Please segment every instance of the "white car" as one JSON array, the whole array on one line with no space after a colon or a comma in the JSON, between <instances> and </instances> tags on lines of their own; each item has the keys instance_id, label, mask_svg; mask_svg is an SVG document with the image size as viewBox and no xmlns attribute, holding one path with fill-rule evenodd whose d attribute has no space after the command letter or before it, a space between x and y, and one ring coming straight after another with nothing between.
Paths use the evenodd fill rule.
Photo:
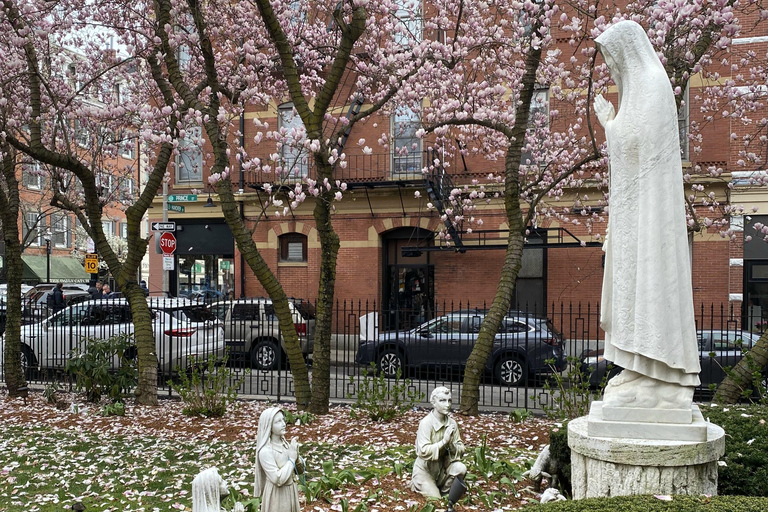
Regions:
<instances>
[{"instance_id":1,"label":"white car","mask_svg":"<svg viewBox=\"0 0 768 512\"><path fill-rule=\"evenodd\" d=\"M63 369L72 350L79 347L86 339L106 339L121 333L134 333L134 326L128 300L122 299L90 300L72 305L42 321L21 326L22 366L26 368L53 369ZM171 313L153 309L150 304L160 372L169 373L178 367L185 369L195 361L205 361L210 354L219 359L223 357L225 351L224 330L218 322L192 322L174 317Z\"/></svg>"}]
</instances>

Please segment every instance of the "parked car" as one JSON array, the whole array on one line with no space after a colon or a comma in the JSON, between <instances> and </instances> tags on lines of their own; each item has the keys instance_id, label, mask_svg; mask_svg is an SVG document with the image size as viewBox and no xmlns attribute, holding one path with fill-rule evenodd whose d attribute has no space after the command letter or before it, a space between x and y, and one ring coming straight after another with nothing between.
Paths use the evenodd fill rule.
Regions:
<instances>
[{"instance_id":1,"label":"parked car","mask_svg":"<svg viewBox=\"0 0 768 512\"><path fill-rule=\"evenodd\" d=\"M48 303L48 296L53 293L55 285L47 284L45 285L39 285L28 291L22 300L22 319L24 323L39 321L48 317L50 313ZM67 306L90 299L91 297L87 290L83 290L79 285L64 285L62 289L65 307Z\"/></svg>"},{"instance_id":2,"label":"parked car","mask_svg":"<svg viewBox=\"0 0 768 512\"><path fill-rule=\"evenodd\" d=\"M134 333L134 327L130 308L126 299L89 300L70 306L42 321L22 326L21 335L22 344L21 351L23 368L63 369L72 350L80 346L86 339L106 339L121 333ZM151 309L159 366L160 371L169 373L177 367L186 368L196 359L213 355L218 358L224 355L224 333L220 326L210 329L193 322L179 319L164 311Z\"/></svg>"},{"instance_id":3,"label":"parked car","mask_svg":"<svg viewBox=\"0 0 768 512\"><path fill-rule=\"evenodd\" d=\"M399 369L425 367L447 368L452 367L464 367L472 351L482 323L486 314L486 310L464 310L441 316L426 322L410 330L375 333L371 336L362 335L356 357L357 364L369 365L373 361L385 376L394 377ZM547 360L554 360L554 371L562 371L567 366L562 336L547 318L526 315L524 312L510 312L503 320L485 367L501 384L511 386L525 384L529 376L553 371Z\"/></svg>"},{"instance_id":4,"label":"parked car","mask_svg":"<svg viewBox=\"0 0 768 512\"><path fill-rule=\"evenodd\" d=\"M244 358L250 362L251 367L261 370L276 370L281 362L287 362L284 340L280 332L278 321L271 299L261 298L215 302L209 306L213 314L224 323L226 342L230 354ZM315 310L311 303L297 299L289 299L289 305L305 359L312 353L314 341L315 323Z\"/></svg>"},{"instance_id":5,"label":"parked car","mask_svg":"<svg viewBox=\"0 0 768 512\"><path fill-rule=\"evenodd\" d=\"M226 296L221 292L217 290L209 289L205 289L201 290L197 290L190 292L186 295L187 299L208 303L218 301L226 300Z\"/></svg>"},{"instance_id":6,"label":"parked car","mask_svg":"<svg viewBox=\"0 0 768 512\"><path fill-rule=\"evenodd\" d=\"M697 331L701 368L700 378L702 387L706 387L711 384L719 384L725 377L724 367L733 367L743 358L743 351L749 350L761 335L739 330L706 329ZM595 388L600 387L623 369L604 358L604 353L602 349L584 351L581 355L580 360L582 371L585 375L589 375L589 386ZM768 386L768 366L763 372L763 384Z\"/></svg>"}]
</instances>

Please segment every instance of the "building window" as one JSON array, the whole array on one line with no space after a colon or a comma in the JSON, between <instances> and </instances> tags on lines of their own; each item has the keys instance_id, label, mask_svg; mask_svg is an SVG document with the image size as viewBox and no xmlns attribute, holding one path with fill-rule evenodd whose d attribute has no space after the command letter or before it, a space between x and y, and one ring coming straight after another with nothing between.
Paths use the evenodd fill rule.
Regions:
<instances>
[{"instance_id":1,"label":"building window","mask_svg":"<svg viewBox=\"0 0 768 512\"><path fill-rule=\"evenodd\" d=\"M36 190L43 190L45 187L45 177L43 171L39 162L28 162L22 164L22 183L25 188Z\"/></svg>"},{"instance_id":2,"label":"building window","mask_svg":"<svg viewBox=\"0 0 768 512\"><path fill-rule=\"evenodd\" d=\"M124 158L132 160L136 158L136 150L137 140L135 136L131 135L126 135L124 134L122 139L120 142L120 155Z\"/></svg>"},{"instance_id":3,"label":"building window","mask_svg":"<svg viewBox=\"0 0 768 512\"><path fill-rule=\"evenodd\" d=\"M280 262L307 262L307 238L305 235L297 233L290 233L279 236L280 248Z\"/></svg>"},{"instance_id":4,"label":"building window","mask_svg":"<svg viewBox=\"0 0 768 512\"><path fill-rule=\"evenodd\" d=\"M178 149L178 154L176 160L176 183L203 183L202 175L203 159L201 141L202 128L198 126L187 130L184 138L179 140Z\"/></svg>"},{"instance_id":5,"label":"building window","mask_svg":"<svg viewBox=\"0 0 768 512\"><path fill-rule=\"evenodd\" d=\"M69 216L63 213L59 213L55 214L51 214L51 240L54 246L59 247L71 247L71 231L70 227L71 225Z\"/></svg>"},{"instance_id":6,"label":"building window","mask_svg":"<svg viewBox=\"0 0 768 512\"><path fill-rule=\"evenodd\" d=\"M689 132L689 88L686 87L678 113L678 123L681 153L681 159L684 161L689 161L689 140L688 136Z\"/></svg>"},{"instance_id":7,"label":"building window","mask_svg":"<svg viewBox=\"0 0 768 512\"><path fill-rule=\"evenodd\" d=\"M396 15L398 22L395 28L395 32L394 36L396 44L410 48L413 43L419 43L422 39L422 16L420 10L421 7L420 2L413 2L409 0L396 0L395 4L397 7Z\"/></svg>"},{"instance_id":8,"label":"building window","mask_svg":"<svg viewBox=\"0 0 768 512\"><path fill-rule=\"evenodd\" d=\"M528 137L521 156L521 165L540 165L545 164L534 153L539 141L534 138L535 134L535 130L549 127L549 89L544 88L535 90L532 97L529 114L528 129Z\"/></svg>"},{"instance_id":9,"label":"building window","mask_svg":"<svg viewBox=\"0 0 768 512\"><path fill-rule=\"evenodd\" d=\"M306 132L302 121L300 117L295 111L293 104L291 103L279 106L279 128L281 133L285 133L281 148L281 166L283 170L283 175L289 177L306 177L308 172L307 155L304 149L304 142L306 139Z\"/></svg>"},{"instance_id":10,"label":"building window","mask_svg":"<svg viewBox=\"0 0 768 512\"><path fill-rule=\"evenodd\" d=\"M120 237L123 239L127 239L128 232L128 228L127 221L124 220L120 222Z\"/></svg>"},{"instance_id":11,"label":"building window","mask_svg":"<svg viewBox=\"0 0 768 512\"><path fill-rule=\"evenodd\" d=\"M115 236L116 231L115 226L115 222L111 220L103 220L102 223L102 228L105 235L106 236Z\"/></svg>"},{"instance_id":12,"label":"building window","mask_svg":"<svg viewBox=\"0 0 768 512\"><path fill-rule=\"evenodd\" d=\"M23 224L22 229L23 243L32 246L41 246L45 245L44 235L45 231L45 216L36 211L26 211L23 216Z\"/></svg>"},{"instance_id":13,"label":"building window","mask_svg":"<svg viewBox=\"0 0 768 512\"><path fill-rule=\"evenodd\" d=\"M85 148L89 148L91 144L91 136L89 131L87 127L83 126L79 120L75 120L75 140L79 146Z\"/></svg>"},{"instance_id":14,"label":"building window","mask_svg":"<svg viewBox=\"0 0 768 512\"><path fill-rule=\"evenodd\" d=\"M420 173L422 168L422 146L421 139L415 135L421 124L420 116L419 112L409 107L399 107L392 118L393 145L393 174L406 174Z\"/></svg>"}]
</instances>

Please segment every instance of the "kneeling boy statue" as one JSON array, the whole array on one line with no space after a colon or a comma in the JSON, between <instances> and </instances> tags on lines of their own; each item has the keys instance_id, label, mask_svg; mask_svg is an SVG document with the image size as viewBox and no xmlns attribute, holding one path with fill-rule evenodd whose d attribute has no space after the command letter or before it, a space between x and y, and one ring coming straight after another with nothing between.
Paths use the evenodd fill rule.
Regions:
<instances>
[{"instance_id":1,"label":"kneeling boy statue","mask_svg":"<svg viewBox=\"0 0 768 512\"><path fill-rule=\"evenodd\" d=\"M415 444L417 458L413 468L411 489L424 495L438 498L448 493L455 479L463 480L468 468L459 460L465 451L456 421L449 417L452 404L451 391L445 387L436 387L430 395L430 401L434 409L420 421Z\"/></svg>"}]
</instances>

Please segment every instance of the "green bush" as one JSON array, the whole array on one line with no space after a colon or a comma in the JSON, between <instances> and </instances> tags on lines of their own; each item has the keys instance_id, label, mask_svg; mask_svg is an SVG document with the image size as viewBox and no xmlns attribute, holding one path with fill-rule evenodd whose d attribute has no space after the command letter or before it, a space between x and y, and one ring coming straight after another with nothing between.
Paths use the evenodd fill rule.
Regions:
<instances>
[{"instance_id":1,"label":"green bush","mask_svg":"<svg viewBox=\"0 0 768 512\"><path fill-rule=\"evenodd\" d=\"M725 453L722 459L726 465L719 468L718 493L724 495L768 496L768 426L766 422L768 415L768 407L763 405L736 405L727 407L713 405L701 407L703 415L713 423L722 427L726 431L725 444Z\"/></svg>"},{"instance_id":2,"label":"green bush","mask_svg":"<svg viewBox=\"0 0 768 512\"><path fill-rule=\"evenodd\" d=\"M122 401L127 394L136 386L138 378L136 359L125 354L135 353L135 345L131 335L127 333L121 333L106 340L100 339L86 339L82 346L71 351L64 370L71 376L75 378L77 392L84 391L89 402L98 402L104 394L114 401ZM113 363L117 363L116 369Z\"/></svg>"},{"instance_id":3,"label":"green bush","mask_svg":"<svg viewBox=\"0 0 768 512\"><path fill-rule=\"evenodd\" d=\"M185 406L181 412L188 416L221 417L226 413L227 406L235 401L237 397L237 391L242 383L243 378L232 383L232 370L226 366L228 356L224 357L220 364L215 356L209 356L206 364L194 364L186 371L181 371L177 366L178 382L169 381L169 385L180 397Z\"/></svg>"},{"instance_id":4,"label":"green bush","mask_svg":"<svg viewBox=\"0 0 768 512\"><path fill-rule=\"evenodd\" d=\"M565 420L574 419L588 414L592 402L600 397L607 381L607 372L599 389L590 389L588 370L582 367L578 357L567 356L567 370L564 376L556 371L554 359L546 361L552 371L551 378L546 381L543 387L545 392L552 397L552 403L542 403L542 408L547 416L551 418Z\"/></svg>"},{"instance_id":5,"label":"green bush","mask_svg":"<svg viewBox=\"0 0 768 512\"><path fill-rule=\"evenodd\" d=\"M618 510L625 512L763 512L768 510L768 499L764 498L737 496L716 496L712 497L676 496L670 501L664 501L652 496L623 496L625 497L602 498L596 498L574 501L561 501L529 508L533 510L537 508L549 512L576 512L580 511L601 512L614 512Z\"/></svg>"},{"instance_id":6,"label":"green bush","mask_svg":"<svg viewBox=\"0 0 768 512\"><path fill-rule=\"evenodd\" d=\"M550 456L556 463L558 469L557 478L559 490L566 496L570 497L572 495L571 476L571 451L568 445L568 434L567 423L564 423L561 427L550 429Z\"/></svg>"},{"instance_id":7,"label":"green bush","mask_svg":"<svg viewBox=\"0 0 768 512\"><path fill-rule=\"evenodd\" d=\"M397 370L394 382L387 380L383 374L377 372L375 363L371 363L370 369L363 370L363 376L360 387L358 388L356 401L351 410L351 415L357 418L357 411L363 411L371 420L387 422L410 409L418 402L423 399L424 394L409 388L413 382L407 379L401 382L401 369ZM350 385L354 386L354 376L350 376Z\"/></svg>"}]
</instances>

